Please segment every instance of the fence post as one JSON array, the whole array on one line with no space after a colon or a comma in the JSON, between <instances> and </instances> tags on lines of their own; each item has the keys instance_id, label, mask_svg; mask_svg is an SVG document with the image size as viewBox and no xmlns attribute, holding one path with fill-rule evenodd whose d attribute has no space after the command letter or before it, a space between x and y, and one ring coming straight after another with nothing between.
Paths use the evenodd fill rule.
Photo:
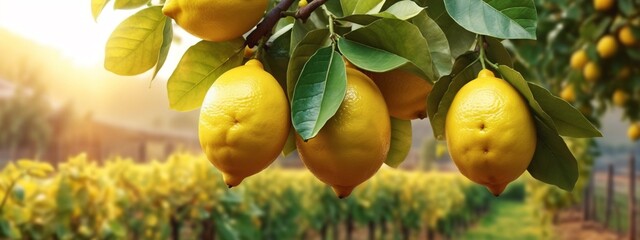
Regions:
<instances>
[{"instance_id":1,"label":"fence post","mask_svg":"<svg viewBox=\"0 0 640 240\"><path fill-rule=\"evenodd\" d=\"M614 186L613 181L614 171L614 167L612 163L610 163L608 167L607 184L606 202L605 215L605 227L609 228L610 221L611 217L612 209Z\"/></svg>"},{"instance_id":2,"label":"fence post","mask_svg":"<svg viewBox=\"0 0 640 240\"><path fill-rule=\"evenodd\" d=\"M635 193L636 195L635 186L635 158L633 150L629 159L629 214L630 212L629 221L629 240L636 240L636 200Z\"/></svg>"}]
</instances>

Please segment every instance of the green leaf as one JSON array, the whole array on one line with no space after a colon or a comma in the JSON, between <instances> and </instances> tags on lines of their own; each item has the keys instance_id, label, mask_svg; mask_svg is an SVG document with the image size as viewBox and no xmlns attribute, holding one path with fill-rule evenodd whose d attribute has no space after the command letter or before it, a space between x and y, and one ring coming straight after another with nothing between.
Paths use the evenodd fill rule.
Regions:
<instances>
[{"instance_id":1,"label":"green leaf","mask_svg":"<svg viewBox=\"0 0 640 240\"><path fill-rule=\"evenodd\" d=\"M379 12L384 4L384 0L361 0L357 1L349 0L341 0L342 10L344 16L355 14L374 14Z\"/></svg>"},{"instance_id":2,"label":"green leaf","mask_svg":"<svg viewBox=\"0 0 640 240\"><path fill-rule=\"evenodd\" d=\"M434 66L439 76L445 75L449 73L453 65L449 43L444 33L433 19L429 18L425 11L422 11L410 21L418 27L428 43Z\"/></svg>"},{"instance_id":3,"label":"green leaf","mask_svg":"<svg viewBox=\"0 0 640 240\"><path fill-rule=\"evenodd\" d=\"M387 9L382 12L385 13L389 13L399 19L404 20L410 19L416 16L421 13L424 9L418 5L414 2L409 0L404 0L396 3L392 5Z\"/></svg>"},{"instance_id":4,"label":"green leaf","mask_svg":"<svg viewBox=\"0 0 640 240\"><path fill-rule=\"evenodd\" d=\"M438 86L438 92L442 93L442 88L447 87L446 92L441 97L437 104L435 99L439 96L431 96L433 93L433 89L428 98L428 102L429 108L433 106L437 106L436 112L429 116L431 120L431 124L435 138L439 140L445 140L445 124L448 111L458 91L467 83L477 77L477 73L482 69L480 63L477 61L472 61L458 73L454 75L449 84L445 86L446 82L444 82ZM463 63L469 62L467 57L472 55L464 55L453 65L459 65ZM459 60L462 63L458 63Z\"/></svg>"},{"instance_id":5,"label":"green leaf","mask_svg":"<svg viewBox=\"0 0 640 240\"><path fill-rule=\"evenodd\" d=\"M308 32L294 48L291 54L287 70L287 95L290 99L293 95L294 88L304 65L313 54L319 49L329 45L329 38L330 34L328 29L319 29ZM292 42L295 34L292 31ZM294 29L295 31L295 24Z\"/></svg>"},{"instance_id":6,"label":"green leaf","mask_svg":"<svg viewBox=\"0 0 640 240\"><path fill-rule=\"evenodd\" d=\"M283 148L282 153L284 157L288 156L288 155L297 149L295 142L295 129L291 125L287 139Z\"/></svg>"},{"instance_id":7,"label":"green leaf","mask_svg":"<svg viewBox=\"0 0 640 240\"><path fill-rule=\"evenodd\" d=\"M193 110L200 107L207 91L216 79L225 72L235 67L239 66L242 62L244 46L244 40L241 38L230 41L213 43L215 42L201 41L189 48L185 53L172 74L168 80L167 87L170 106L173 110L184 111Z\"/></svg>"},{"instance_id":8,"label":"green leaf","mask_svg":"<svg viewBox=\"0 0 640 240\"><path fill-rule=\"evenodd\" d=\"M114 7L116 9L130 9L137 8L143 6L148 3L149 3L149 0L115 0Z\"/></svg>"},{"instance_id":9,"label":"green leaf","mask_svg":"<svg viewBox=\"0 0 640 240\"><path fill-rule=\"evenodd\" d=\"M505 65L500 65L498 70L502 77L512 85L520 94L525 99L535 115L540 118L542 122L546 124L547 127L555 131L557 131L554 123L552 119L542 108L536 100L533 95L526 80L522 76L519 72Z\"/></svg>"},{"instance_id":10,"label":"green leaf","mask_svg":"<svg viewBox=\"0 0 640 240\"><path fill-rule=\"evenodd\" d=\"M586 118L576 109L573 106L562 99L552 95L548 90L538 85L529 82L529 87L534 97L543 109L553 120L559 134L564 136L575 137L601 137L602 135L600 131Z\"/></svg>"},{"instance_id":11,"label":"green leaf","mask_svg":"<svg viewBox=\"0 0 640 240\"><path fill-rule=\"evenodd\" d=\"M353 1L357 3L356 4L353 14L374 14L380 12L381 9L384 4L385 0L359 0L357 1Z\"/></svg>"},{"instance_id":12,"label":"green leaf","mask_svg":"<svg viewBox=\"0 0 640 240\"><path fill-rule=\"evenodd\" d=\"M344 15L342 11L341 1L339 0L327 0L325 4L324 5L327 9L330 12L334 15L338 17L342 17Z\"/></svg>"},{"instance_id":13,"label":"green leaf","mask_svg":"<svg viewBox=\"0 0 640 240\"><path fill-rule=\"evenodd\" d=\"M274 34L271 38L268 51L262 51L263 55L259 56L263 61L262 62L266 71L272 74L276 78L283 88L283 90L286 85L287 69L289 62L290 43L291 39L291 33L290 29L294 24L290 24Z\"/></svg>"},{"instance_id":14,"label":"green leaf","mask_svg":"<svg viewBox=\"0 0 640 240\"><path fill-rule=\"evenodd\" d=\"M447 12L444 4L444 0L430 0L428 7L426 10L428 14L440 27L444 32L448 40L453 58L456 58L461 55L470 50L476 39L476 34L468 31L459 25L451 18Z\"/></svg>"},{"instance_id":15,"label":"green leaf","mask_svg":"<svg viewBox=\"0 0 640 240\"><path fill-rule=\"evenodd\" d=\"M497 0L444 0L445 6L450 16L461 26L469 31L482 35L491 36L503 39L536 39L537 14L534 2L531 0L513 0L509 1Z\"/></svg>"},{"instance_id":16,"label":"green leaf","mask_svg":"<svg viewBox=\"0 0 640 240\"><path fill-rule=\"evenodd\" d=\"M444 76L434 83L433 88L428 97L428 102L427 107L429 119L433 119L438 110L440 101L441 101L449 87L449 85L454 77L477 59L477 55L473 52L470 52L457 58L454 65L450 75Z\"/></svg>"},{"instance_id":17,"label":"green leaf","mask_svg":"<svg viewBox=\"0 0 640 240\"><path fill-rule=\"evenodd\" d=\"M291 38L290 49L295 49L300 42L306 37L309 32L321 29L325 29L328 31L327 27L328 23L328 19L325 15L320 15L314 11L311 15L309 20L303 23L301 20L296 20L292 28Z\"/></svg>"},{"instance_id":18,"label":"green leaf","mask_svg":"<svg viewBox=\"0 0 640 240\"><path fill-rule=\"evenodd\" d=\"M168 55L171 44L173 37L173 31L172 22L170 18L166 18L163 33L163 42L159 53L158 60L152 79L156 79L154 78L158 75L157 74L164 64Z\"/></svg>"},{"instance_id":19,"label":"green leaf","mask_svg":"<svg viewBox=\"0 0 640 240\"><path fill-rule=\"evenodd\" d=\"M424 9L411 1L405 0L397 3L393 5L389 8L381 13L373 14L355 14L346 16L338 19L338 20L347 21L355 23L362 25L367 25L372 23L382 18L390 18L394 19L406 20L414 17L420 13Z\"/></svg>"},{"instance_id":20,"label":"green leaf","mask_svg":"<svg viewBox=\"0 0 640 240\"><path fill-rule=\"evenodd\" d=\"M329 46L318 50L306 63L295 86L291 107L293 125L304 141L314 138L324 125L337 111L343 100L346 93L346 73L345 64L340 55L335 51L333 46Z\"/></svg>"},{"instance_id":21,"label":"green leaf","mask_svg":"<svg viewBox=\"0 0 640 240\"><path fill-rule=\"evenodd\" d=\"M578 169L577 162L564 141L554 130L549 128L539 119L535 117L537 133L537 143L535 152L532 160L528 168L529 173L535 178L543 182L557 186L568 191L572 190L578 178Z\"/></svg>"},{"instance_id":22,"label":"green leaf","mask_svg":"<svg viewBox=\"0 0 640 240\"><path fill-rule=\"evenodd\" d=\"M489 60L490 60L494 63L505 65L513 69L513 61L508 51L504 46L499 39L494 38L490 37L484 37L487 47L485 51Z\"/></svg>"},{"instance_id":23,"label":"green leaf","mask_svg":"<svg viewBox=\"0 0 640 240\"><path fill-rule=\"evenodd\" d=\"M129 76L143 73L155 66L163 44L164 32L164 28L167 18L162 14L160 6L143 9L126 19L113 31L106 44L105 61L104 65L106 69L116 74Z\"/></svg>"},{"instance_id":24,"label":"green leaf","mask_svg":"<svg viewBox=\"0 0 640 240\"><path fill-rule=\"evenodd\" d=\"M395 54L408 60L414 64L406 64L403 69L411 72L431 82L437 79L436 74L434 70L428 43L416 26L406 21L384 18L376 21L371 24L353 31L345 35L345 38L368 46L386 51Z\"/></svg>"},{"instance_id":25,"label":"green leaf","mask_svg":"<svg viewBox=\"0 0 640 240\"><path fill-rule=\"evenodd\" d=\"M408 60L392 53L364 45L341 37L338 41L339 48L344 57L356 66L367 71L378 72L386 72L397 68L410 62Z\"/></svg>"},{"instance_id":26,"label":"green leaf","mask_svg":"<svg viewBox=\"0 0 640 240\"><path fill-rule=\"evenodd\" d=\"M585 20L580 26L579 33L580 31L580 38L591 41L596 41L607 31L609 26L613 20L611 17L607 17L601 18L603 17L598 14L591 16Z\"/></svg>"},{"instance_id":27,"label":"green leaf","mask_svg":"<svg viewBox=\"0 0 640 240\"><path fill-rule=\"evenodd\" d=\"M398 119L391 117L391 142L390 147L385 163L386 164L391 167L396 168L405 160L408 154L412 144L412 129L410 120L404 120Z\"/></svg>"},{"instance_id":28,"label":"green leaf","mask_svg":"<svg viewBox=\"0 0 640 240\"><path fill-rule=\"evenodd\" d=\"M91 3L92 17L93 15L94 21L97 21L97 19L103 10L110 0L92 0Z\"/></svg>"}]
</instances>

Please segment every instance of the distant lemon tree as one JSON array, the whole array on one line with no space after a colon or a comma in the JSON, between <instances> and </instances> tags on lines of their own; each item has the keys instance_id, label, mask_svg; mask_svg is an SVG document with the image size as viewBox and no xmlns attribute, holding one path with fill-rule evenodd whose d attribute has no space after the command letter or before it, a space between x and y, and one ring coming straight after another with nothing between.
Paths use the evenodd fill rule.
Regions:
<instances>
[{"instance_id":1,"label":"distant lemon tree","mask_svg":"<svg viewBox=\"0 0 640 240\"><path fill-rule=\"evenodd\" d=\"M486 171L499 174L483 178L469 177L498 195L506 184L526 169L534 178L567 190L572 190L578 176L577 162L561 136L589 138L600 136L600 132L575 108L540 85L525 79L514 67L514 59L504 45L518 39L535 40L538 18L534 1L423 0L320 0L297 2L293 0L249 0L245 1L173 0L156 2L147 0L114 0L115 9L141 8L138 12L126 19L115 29L107 42L104 65L106 69L120 75L136 75L152 70L154 76L165 62L173 37L173 23L202 40L188 49L168 80L167 89L171 109L188 112L200 108L200 140L209 160L225 174L228 186L234 186L269 165L280 151L285 155L297 150L307 167L318 179L333 187L339 198L348 196L351 190L375 174L382 164L398 166L406 156L411 145L411 119L429 117L436 139L449 141L451 155L463 173ZM481 88L464 90L475 94L461 94L464 86L494 75L495 91L488 95ZM471 116L447 113L458 106L458 102L475 103ZM92 0L92 11L96 20L109 0ZM521 146L527 154L505 154L501 150L511 143ZM463 129L483 129L482 122L489 134L473 137ZM616 50L604 45L602 52L609 55ZM503 91L513 93L507 99L499 98ZM454 138L465 139L463 145L450 142ZM516 124L507 124L510 119L522 119ZM508 177L499 176L504 169L510 173ZM598 75L598 68L591 67L593 74ZM274 78L280 86L273 88ZM476 150L479 154L465 154Z\"/></svg>"}]
</instances>

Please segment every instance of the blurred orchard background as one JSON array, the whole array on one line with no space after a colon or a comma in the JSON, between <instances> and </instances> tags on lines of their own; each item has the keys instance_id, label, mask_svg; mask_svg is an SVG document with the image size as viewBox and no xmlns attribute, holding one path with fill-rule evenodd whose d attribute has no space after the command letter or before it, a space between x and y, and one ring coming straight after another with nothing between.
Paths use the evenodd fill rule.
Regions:
<instances>
[{"instance_id":1,"label":"blurred orchard background","mask_svg":"<svg viewBox=\"0 0 640 240\"><path fill-rule=\"evenodd\" d=\"M112 29L132 12L111 10L110 3L97 23L92 18L89 1L0 0L0 239L623 239L637 237L636 182L638 144L627 137L628 128L638 120L640 108L640 47L635 43L620 39L622 29L628 26L632 39L640 39L640 2L631 0L614 0L609 10L597 11L591 1L536 1L539 18L538 41L513 41L506 44L525 78L542 85L576 106L602 131L604 137L596 139L565 139L579 162L580 178L572 193L538 182L525 173L501 197L493 197L486 189L463 178L450 160L445 143L434 140L428 120L413 121L413 142L410 154L397 170L383 166L378 174L357 189L351 197L341 200L306 170L296 154L279 158L268 170L248 179L240 187L227 190L220 175L201 154L197 136L198 111L183 113L169 110L165 83L184 51L198 40L175 27L177 39L171 49L165 67L153 82L149 73L134 77L120 77L103 69L104 47ZM584 50L588 59L597 69L597 78L586 77L582 67L570 67L572 53ZM598 40L607 35L613 36L617 47L613 56L602 57L598 52Z\"/></svg>"}]
</instances>

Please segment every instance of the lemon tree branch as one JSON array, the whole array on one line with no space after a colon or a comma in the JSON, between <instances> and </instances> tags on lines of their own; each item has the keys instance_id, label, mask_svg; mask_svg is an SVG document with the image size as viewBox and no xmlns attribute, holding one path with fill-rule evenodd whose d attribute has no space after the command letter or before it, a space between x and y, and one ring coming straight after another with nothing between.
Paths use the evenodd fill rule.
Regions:
<instances>
[{"instance_id":1,"label":"lemon tree branch","mask_svg":"<svg viewBox=\"0 0 640 240\"><path fill-rule=\"evenodd\" d=\"M277 4L265 17L248 36L245 43L247 46L252 47L256 46L262 38L271 34L273 28L277 23L280 18L285 17L292 14L285 14L285 11L293 4L294 0L283 0ZM306 6L298 10L293 17L305 21L308 19L311 13L326 2L328 0L316 0L311 2Z\"/></svg>"}]
</instances>

